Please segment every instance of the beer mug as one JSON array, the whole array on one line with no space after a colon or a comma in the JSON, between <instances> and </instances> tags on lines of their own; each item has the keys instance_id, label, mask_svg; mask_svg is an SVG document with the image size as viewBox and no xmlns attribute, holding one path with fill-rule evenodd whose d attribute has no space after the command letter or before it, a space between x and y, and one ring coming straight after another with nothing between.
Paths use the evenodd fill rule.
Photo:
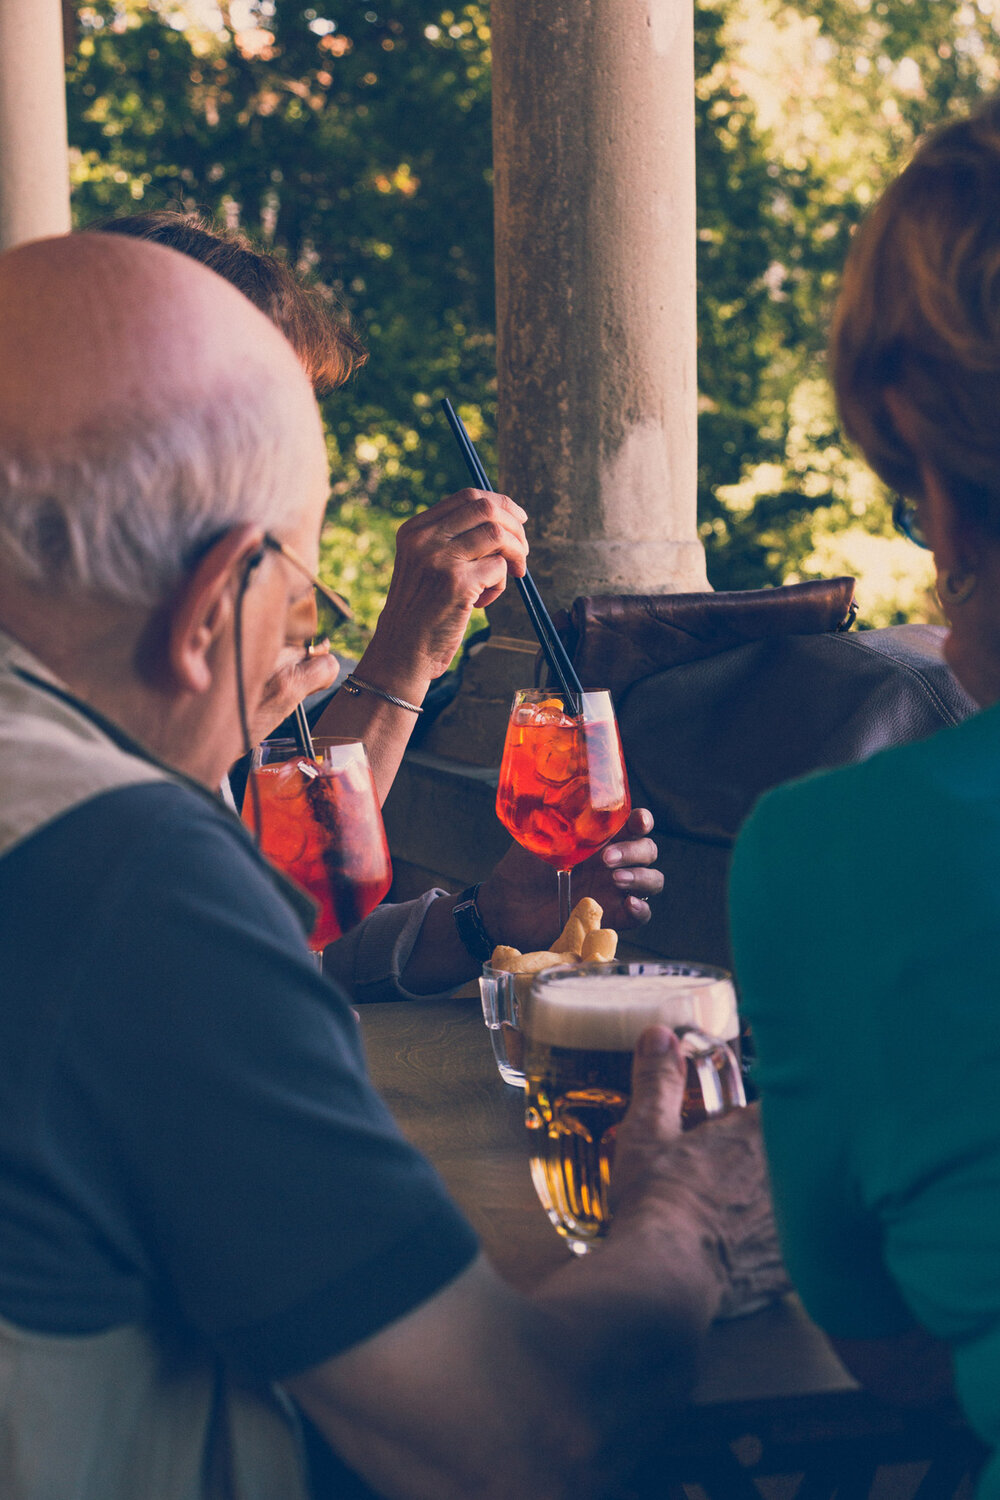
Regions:
<instances>
[{"instance_id":1,"label":"beer mug","mask_svg":"<svg viewBox=\"0 0 1000 1500\"><path fill-rule=\"evenodd\" d=\"M632 1056L640 1033L652 1024L666 1024L677 1033L688 1070L681 1117L682 1129L746 1103L738 1059L739 1025L734 988L730 976L722 970L687 962L637 962L547 970L536 976L522 1009L521 1022L525 1035L526 1124L530 1141L532 1181L552 1224L576 1254L583 1254L608 1231L608 1190L617 1128L630 1102Z\"/></svg>"},{"instance_id":2,"label":"beer mug","mask_svg":"<svg viewBox=\"0 0 1000 1500\"><path fill-rule=\"evenodd\" d=\"M505 1083L520 1087L524 1085L523 1057L524 1039L520 1027L520 1000L518 981L526 981L528 977L497 969L486 963L479 981L480 993L484 1017L499 1072Z\"/></svg>"}]
</instances>

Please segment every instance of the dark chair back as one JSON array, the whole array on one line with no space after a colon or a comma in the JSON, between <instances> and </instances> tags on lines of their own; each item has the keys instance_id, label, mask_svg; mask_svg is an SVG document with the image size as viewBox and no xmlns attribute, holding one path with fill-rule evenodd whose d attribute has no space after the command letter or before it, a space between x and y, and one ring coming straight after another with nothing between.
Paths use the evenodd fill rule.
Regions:
<instances>
[{"instance_id":1,"label":"dark chair back","mask_svg":"<svg viewBox=\"0 0 1000 1500\"><path fill-rule=\"evenodd\" d=\"M758 797L772 786L816 770L863 759L886 747L925 736L969 716L976 708L942 659L943 628L921 624L852 632L854 580L846 578L746 593L580 598L570 612L568 643L584 687L611 689L616 702L635 803L653 810L666 886L641 943L666 956L730 965L725 899L729 859L736 834Z\"/></svg>"}]
</instances>

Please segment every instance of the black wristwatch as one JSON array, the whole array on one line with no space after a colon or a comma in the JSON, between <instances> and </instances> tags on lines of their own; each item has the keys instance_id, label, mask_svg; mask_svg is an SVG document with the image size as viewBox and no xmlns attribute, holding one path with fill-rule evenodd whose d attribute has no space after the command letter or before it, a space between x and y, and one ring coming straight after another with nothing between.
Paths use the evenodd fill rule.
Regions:
<instances>
[{"instance_id":1,"label":"black wristwatch","mask_svg":"<svg viewBox=\"0 0 1000 1500\"><path fill-rule=\"evenodd\" d=\"M477 903L477 898L480 887L478 883L460 892L452 911L458 935L463 945L477 964L487 964L496 945L491 938L483 922Z\"/></svg>"}]
</instances>

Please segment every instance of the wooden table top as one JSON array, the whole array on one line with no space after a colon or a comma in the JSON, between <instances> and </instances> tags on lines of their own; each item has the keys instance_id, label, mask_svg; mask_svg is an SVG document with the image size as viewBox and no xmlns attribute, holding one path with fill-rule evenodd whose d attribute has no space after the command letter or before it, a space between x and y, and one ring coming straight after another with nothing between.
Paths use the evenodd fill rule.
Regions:
<instances>
[{"instance_id":1,"label":"wooden table top","mask_svg":"<svg viewBox=\"0 0 1000 1500\"><path fill-rule=\"evenodd\" d=\"M790 1475L811 1500L836 1500L869 1494L876 1482L895 1498L913 1493L907 1475L924 1473L920 1494L951 1496L976 1473L986 1451L955 1413L891 1407L858 1388L793 1295L760 1312L710 1328L703 1347L700 1377L691 1404L654 1451L647 1456L614 1500L679 1500L679 1482L697 1485L704 1500L757 1500L779 1481L787 1494ZM477 1231L487 1254L510 1283L525 1289L571 1257L537 1201L530 1178L521 1091L504 1084L497 1071L477 997L442 1002L406 1002L361 1006L361 1024L372 1076L407 1136L432 1160Z\"/></svg>"},{"instance_id":2,"label":"wooden table top","mask_svg":"<svg viewBox=\"0 0 1000 1500\"><path fill-rule=\"evenodd\" d=\"M408 1138L431 1159L472 1223L489 1257L509 1282L524 1289L572 1257L551 1226L535 1194L529 1175L522 1092L501 1081L477 1000L377 1004L360 1006L361 1024L372 1077ZM707 1338L695 1404L702 1408L848 1393L857 1388L795 1298L787 1297L759 1314L713 1326Z\"/></svg>"}]
</instances>

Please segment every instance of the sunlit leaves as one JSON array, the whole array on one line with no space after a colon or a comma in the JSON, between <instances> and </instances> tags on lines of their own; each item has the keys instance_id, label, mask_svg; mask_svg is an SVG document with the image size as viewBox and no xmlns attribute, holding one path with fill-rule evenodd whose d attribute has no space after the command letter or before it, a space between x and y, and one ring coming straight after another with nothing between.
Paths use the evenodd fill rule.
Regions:
<instances>
[{"instance_id":1,"label":"sunlit leaves","mask_svg":"<svg viewBox=\"0 0 1000 1500\"><path fill-rule=\"evenodd\" d=\"M257 235L348 303L371 348L371 359L352 387L325 403L334 472L334 508L326 550L360 571L342 585L366 621L373 618L398 518L466 481L437 405L442 394L459 404L490 471L495 468L495 369L492 248L489 14L481 0L80 0L77 51L68 72L75 215L78 223L139 206L198 206ZM699 516L715 586L746 588L848 566L898 568L882 493L840 439L825 377L824 350L828 314L851 231L922 131L1000 83L1000 0L696 0L699 334Z\"/></svg>"},{"instance_id":2,"label":"sunlit leaves","mask_svg":"<svg viewBox=\"0 0 1000 1500\"><path fill-rule=\"evenodd\" d=\"M910 557L909 583L899 580L908 555L893 543L885 496L839 435L826 377L824 351L829 312L851 231L884 184L900 169L921 130L968 107L996 79L998 6L990 0L975 6L944 0L817 0L808 7L776 0L699 0L699 238L702 407L699 510L711 577L718 587L748 587L864 566L863 603L870 623L885 623L908 610L930 611L922 560Z\"/></svg>"},{"instance_id":3,"label":"sunlit leaves","mask_svg":"<svg viewBox=\"0 0 1000 1500\"><path fill-rule=\"evenodd\" d=\"M76 149L74 206L78 223L140 204L200 207L258 235L348 303L370 346L372 359L353 387L327 402L328 419L346 463L345 479L375 493L374 503L400 516L464 482L464 475L435 403L444 393L494 411L492 228L488 19L483 4L437 6L416 0L393 0L367 8L357 3L272 5L194 0L148 4L95 0L82 15L80 46L69 72L71 135ZM352 466L352 441L359 432L413 456L404 464L381 463L378 486ZM428 396L430 405L414 407L414 390Z\"/></svg>"}]
</instances>

